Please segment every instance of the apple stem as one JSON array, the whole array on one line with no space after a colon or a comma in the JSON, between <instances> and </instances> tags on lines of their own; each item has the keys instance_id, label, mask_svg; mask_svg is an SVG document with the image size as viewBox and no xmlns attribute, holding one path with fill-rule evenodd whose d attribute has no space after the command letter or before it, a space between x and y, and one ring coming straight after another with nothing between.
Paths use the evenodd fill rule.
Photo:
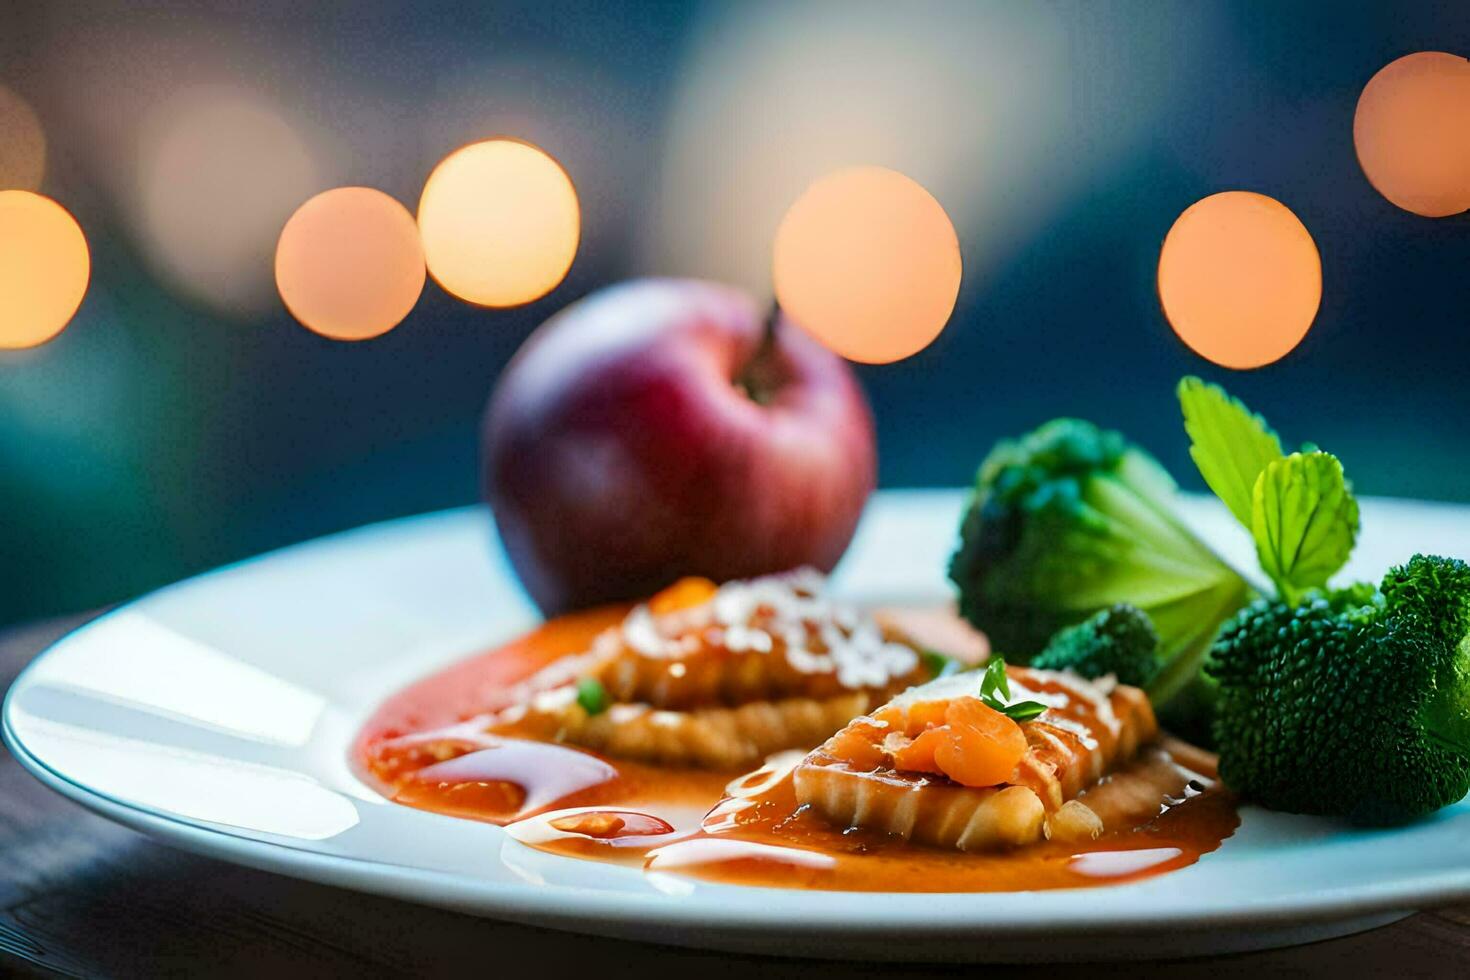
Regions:
<instances>
[{"instance_id":1,"label":"apple stem","mask_svg":"<svg viewBox=\"0 0 1470 980\"><path fill-rule=\"evenodd\" d=\"M781 313L779 302L773 299L771 306L765 320L762 340L736 383L752 401L762 405L768 404L779 384L779 379L771 373L771 357L777 341L776 333Z\"/></svg>"},{"instance_id":2,"label":"apple stem","mask_svg":"<svg viewBox=\"0 0 1470 980\"><path fill-rule=\"evenodd\" d=\"M776 335L782 311L778 300L773 298L764 323L763 339L752 359L752 363L759 363L766 359L773 351L777 340Z\"/></svg>"}]
</instances>

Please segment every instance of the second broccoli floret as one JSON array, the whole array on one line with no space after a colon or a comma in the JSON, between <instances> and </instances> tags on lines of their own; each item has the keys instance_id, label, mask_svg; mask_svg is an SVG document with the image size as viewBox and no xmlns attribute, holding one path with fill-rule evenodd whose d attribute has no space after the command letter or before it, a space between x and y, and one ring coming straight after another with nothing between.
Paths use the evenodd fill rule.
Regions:
<instances>
[{"instance_id":1,"label":"second broccoli floret","mask_svg":"<svg viewBox=\"0 0 1470 980\"><path fill-rule=\"evenodd\" d=\"M1158 636L1149 617L1135 606L1124 603L1107 608L1081 623L1058 632L1043 651L1033 659L1032 666L1045 669L1071 670L1089 679L1111 674L1124 684L1145 688L1159 671L1156 656Z\"/></svg>"},{"instance_id":2,"label":"second broccoli floret","mask_svg":"<svg viewBox=\"0 0 1470 980\"><path fill-rule=\"evenodd\" d=\"M1312 595L1298 605L1263 600L1246 608L1224 628L1205 669L1219 682L1218 712L1214 727L1223 780L1243 796L1276 810L1344 817L1368 825L1393 824L1418 817L1462 799L1470 790L1470 566L1457 560L1416 555L1407 565L1391 570L1378 590L1365 586Z\"/></svg>"}]
</instances>

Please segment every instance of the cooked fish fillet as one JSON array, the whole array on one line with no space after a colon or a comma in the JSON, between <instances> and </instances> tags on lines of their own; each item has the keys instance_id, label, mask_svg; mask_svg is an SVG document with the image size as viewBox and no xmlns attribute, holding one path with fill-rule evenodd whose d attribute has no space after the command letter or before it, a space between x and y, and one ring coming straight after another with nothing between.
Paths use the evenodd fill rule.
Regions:
<instances>
[{"instance_id":1,"label":"cooked fish fillet","mask_svg":"<svg viewBox=\"0 0 1470 980\"><path fill-rule=\"evenodd\" d=\"M639 704L619 704L592 716L576 700L574 691L564 688L538 697L529 706L513 710L503 719L509 730L539 738L562 741L620 757L668 765L724 769L751 768L778 751L809 746L829 736L850 719L874 706L878 698L860 690L822 699L800 698L753 702L733 707L712 707L676 712Z\"/></svg>"},{"instance_id":2,"label":"cooked fish fillet","mask_svg":"<svg viewBox=\"0 0 1470 980\"><path fill-rule=\"evenodd\" d=\"M586 653L560 659L523 685L518 704L489 721L490 730L573 743L621 757L664 764L724 768L752 767L774 752L811 748L858 715L929 676L928 665L898 629L825 597L820 573L800 570L717 586L708 579L684 579L635 608L621 622L600 634ZM589 714L577 692L589 679L608 709Z\"/></svg>"},{"instance_id":3,"label":"cooked fish fillet","mask_svg":"<svg viewBox=\"0 0 1470 980\"><path fill-rule=\"evenodd\" d=\"M875 683L844 685L835 670L805 671L797 669L788 656L785 641L778 638L755 650L733 650L723 643L705 643L676 660L645 657L624 647L593 672L615 702L648 703L659 708L678 709L715 705L738 705L750 702L794 697L827 698L851 690L854 686L890 694L903 690L924 678L918 659L909 648L897 671L884 671L888 675ZM880 642L897 646L901 642L896 633L881 637ZM817 656L825 655L825 650L818 645Z\"/></svg>"},{"instance_id":4,"label":"cooked fish fillet","mask_svg":"<svg viewBox=\"0 0 1470 980\"><path fill-rule=\"evenodd\" d=\"M1027 787L1013 786L977 789L892 770L860 772L815 755L795 769L794 779L799 803L810 806L833 823L879 830L922 843L971 851L1030 843L1042 837L1046 811L1035 793Z\"/></svg>"},{"instance_id":5,"label":"cooked fish fillet","mask_svg":"<svg viewBox=\"0 0 1470 980\"><path fill-rule=\"evenodd\" d=\"M776 751L811 748L863 712L930 675L927 665L900 632L849 606L826 599L820 574L804 570L718 586L705 579L685 579L632 610L622 622L599 635L588 652L556 662L526 686L524 700L492 721L491 728L573 743L617 756L667 764L723 768L751 767ZM609 708L589 715L577 698L576 684L595 679Z\"/></svg>"},{"instance_id":6,"label":"cooked fish fillet","mask_svg":"<svg viewBox=\"0 0 1470 980\"><path fill-rule=\"evenodd\" d=\"M1088 681L1071 674L1010 667L1007 672L1013 700L1037 700L1049 706L1042 715L1021 725L1026 748L1008 779L994 786L963 786L940 773L904 771L893 760L895 747L914 741L898 729L912 732L933 722L914 723L922 717L942 722L944 705L957 699L978 694L979 674L956 674L907 691L870 716L858 717L807 757L793 772L797 799L836 824L878 830L932 845L971 851L1022 845L1051 836L1072 839L1098 835L1102 822L1075 797L1157 735L1157 726L1146 695L1134 688Z\"/></svg>"},{"instance_id":7,"label":"cooked fish fillet","mask_svg":"<svg viewBox=\"0 0 1470 980\"><path fill-rule=\"evenodd\" d=\"M587 673L600 681L613 701L678 710L796 698L829 699L857 689L888 696L928 677L920 657L899 630L822 595L822 576L808 570L716 586L703 579L686 579L631 611L624 622L600 635L587 658Z\"/></svg>"}]
</instances>

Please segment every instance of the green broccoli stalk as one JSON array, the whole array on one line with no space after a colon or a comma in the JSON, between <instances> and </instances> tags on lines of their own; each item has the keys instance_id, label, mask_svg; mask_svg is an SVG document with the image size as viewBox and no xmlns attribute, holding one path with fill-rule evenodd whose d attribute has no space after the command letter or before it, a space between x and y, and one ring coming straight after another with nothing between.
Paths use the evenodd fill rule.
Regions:
<instances>
[{"instance_id":1,"label":"green broccoli stalk","mask_svg":"<svg viewBox=\"0 0 1470 980\"><path fill-rule=\"evenodd\" d=\"M1136 607L1128 604L1118 604L1101 611L1079 624L1065 628L1052 637L1046 648L1032 660L1032 667L1056 670L1070 670L1090 679L1112 674L1122 683L1145 688L1159 671L1156 655L1159 638L1148 616Z\"/></svg>"},{"instance_id":2,"label":"green broccoli stalk","mask_svg":"<svg viewBox=\"0 0 1470 980\"><path fill-rule=\"evenodd\" d=\"M1124 601L1147 613L1158 633L1157 671L1148 690L1156 705L1164 704L1198 677L1199 666L1220 625L1254 596L1249 585L1209 549L1172 511L1175 483L1153 458L1115 433L1078 420L1059 418L1016 440L999 443L982 463L948 574L959 588L959 611L1014 662L1026 663L1043 649L1056 632Z\"/></svg>"},{"instance_id":3,"label":"green broccoli stalk","mask_svg":"<svg viewBox=\"0 0 1470 980\"><path fill-rule=\"evenodd\" d=\"M1256 601L1226 625L1205 666L1219 684L1215 732L1223 781L1245 797L1277 810L1344 817L1367 826L1404 822L1457 801L1470 792L1470 566L1457 560L1416 555L1404 566L1391 570L1376 591L1370 585L1310 594L1298 604L1274 600Z\"/></svg>"}]
</instances>

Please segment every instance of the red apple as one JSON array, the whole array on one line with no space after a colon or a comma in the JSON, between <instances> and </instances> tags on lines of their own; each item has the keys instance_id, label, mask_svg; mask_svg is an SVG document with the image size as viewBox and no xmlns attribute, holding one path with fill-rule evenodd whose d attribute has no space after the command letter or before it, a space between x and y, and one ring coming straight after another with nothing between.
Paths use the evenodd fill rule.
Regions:
<instances>
[{"instance_id":1,"label":"red apple","mask_svg":"<svg viewBox=\"0 0 1470 980\"><path fill-rule=\"evenodd\" d=\"M764 311L746 294L726 286L694 280L636 280L587 296L539 326L510 363L489 403L483 434L485 492L512 563L533 600L548 614L605 602L644 597L686 574L722 581L809 565L829 571L845 550L876 478L872 413L848 364L781 318L768 330Z\"/></svg>"}]
</instances>

